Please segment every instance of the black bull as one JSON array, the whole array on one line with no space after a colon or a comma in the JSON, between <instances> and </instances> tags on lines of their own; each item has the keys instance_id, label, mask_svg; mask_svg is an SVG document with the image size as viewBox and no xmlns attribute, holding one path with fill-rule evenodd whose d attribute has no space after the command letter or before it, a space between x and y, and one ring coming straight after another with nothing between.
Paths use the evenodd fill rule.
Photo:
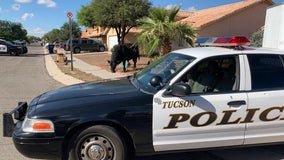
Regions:
<instances>
[{"instance_id":1,"label":"black bull","mask_svg":"<svg viewBox=\"0 0 284 160\"><path fill-rule=\"evenodd\" d=\"M138 46L133 45L129 44L125 44L123 45L115 45L112 50L112 54L111 59L112 60L108 61L110 65L111 71L112 72L114 73L117 65L121 63L122 61L123 67L123 71L126 72L126 68L125 65L126 61L130 61L132 59L134 63L134 69L136 69L136 66L137 60L140 56L139 55L139 51Z\"/></svg>"}]
</instances>

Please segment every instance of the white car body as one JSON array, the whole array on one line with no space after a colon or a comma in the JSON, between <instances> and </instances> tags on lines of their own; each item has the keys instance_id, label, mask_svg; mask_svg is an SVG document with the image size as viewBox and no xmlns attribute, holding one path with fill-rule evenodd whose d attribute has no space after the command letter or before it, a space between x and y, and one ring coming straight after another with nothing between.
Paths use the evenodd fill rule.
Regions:
<instances>
[{"instance_id":1,"label":"white car body","mask_svg":"<svg viewBox=\"0 0 284 160\"><path fill-rule=\"evenodd\" d=\"M201 47L173 51L177 53L197 58L176 75L170 82L154 95L153 104L153 144L155 151L163 151L220 147L270 143L280 142L284 142L284 86L260 89L253 88L252 79L252 75L248 56L251 55L268 57L273 56L279 57L283 67L284 52L279 50L271 49L242 47L242 49L231 49L219 47ZM170 96L166 93L169 87L180 81L181 77L192 68L206 59L211 58L222 57L223 56L234 56L237 60L237 83L238 88L234 91L218 92L199 93L181 96ZM265 77L263 79L276 78L282 75L276 75L274 77ZM272 61L271 61L271 65L277 65ZM263 75L268 76L271 72ZM262 81L260 77L258 81ZM284 73L284 67L282 71Z\"/></svg>"},{"instance_id":2,"label":"white car body","mask_svg":"<svg viewBox=\"0 0 284 160\"><path fill-rule=\"evenodd\" d=\"M0 44L0 53L3 53L1 52L6 53L8 52L8 50L7 45L4 45Z\"/></svg>"}]
</instances>

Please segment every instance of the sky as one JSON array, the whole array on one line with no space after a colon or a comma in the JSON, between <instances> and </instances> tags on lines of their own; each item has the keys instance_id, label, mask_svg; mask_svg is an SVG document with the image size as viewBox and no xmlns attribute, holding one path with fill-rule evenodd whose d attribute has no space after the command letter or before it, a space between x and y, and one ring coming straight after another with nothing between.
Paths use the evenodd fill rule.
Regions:
<instances>
[{"instance_id":1,"label":"sky","mask_svg":"<svg viewBox=\"0 0 284 160\"><path fill-rule=\"evenodd\" d=\"M65 23L69 21L66 13L70 12L74 15L72 19L76 21L76 13L81 9L82 5L87 5L93 0L0 0L0 20L5 20L22 24L23 28L27 30L29 35L41 37L46 33L54 29L59 29ZM213 7L242 1L243 0L149 0L152 4L153 7L162 7L181 6L181 10L191 11L204 9ZM284 0L273 0L276 4L284 2Z\"/></svg>"}]
</instances>

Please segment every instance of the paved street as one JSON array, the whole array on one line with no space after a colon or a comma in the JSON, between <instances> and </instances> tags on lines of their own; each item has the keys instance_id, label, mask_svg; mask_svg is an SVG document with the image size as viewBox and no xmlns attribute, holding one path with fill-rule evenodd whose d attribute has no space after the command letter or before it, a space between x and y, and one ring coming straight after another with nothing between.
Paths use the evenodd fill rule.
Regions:
<instances>
[{"instance_id":1,"label":"paved street","mask_svg":"<svg viewBox=\"0 0 284 160\"><path fill-rule=\"evenodd\" d=\"M63 86L62 84L52 79L47 73L44 63L44 56L42 55L43 51L42 47L38 46L39 47L29 47L29 53L25 55L19 56L0 55L0 76L1 74L0 83L0 110L1 114L0 123L1 128L0 139L0 160L23 160L27 159L20 155L13 146L11 138L3 138L3 134L2 129L3 123L2 114L9 111L17 105L18 101L26 101L30 102L34 97L40 94L49 90L57 88Z\"/></svg>"},{"instance_id":2,"label":"paved street","mask_svg":"<svg viewBox=\"0 0 284 160\"><path fill-rule=\"evenodd\" d=\"M2 127L3 125L2 114L11 110L16 106L18 101L26 101L30 102L34 97L49 90L63 86L64 85L52 79L47 72L44 63L44 55L42 54L43 50L41 46L30 46L28 54L17 57L6 55L0 55L0 76L1 74L0 83L0 111L1 115L0 122L1 131L0 136L0 160L31 160L20 155L16 150L13 145L11 138L3 138ZM232 149L216 150L212 151L194 152L175 154L170 154L154 156L141 157L137 157L136 160L284 160L284 145L274 145L276 146L254 147L250 148Z\"/></svg>"}]
</instances>

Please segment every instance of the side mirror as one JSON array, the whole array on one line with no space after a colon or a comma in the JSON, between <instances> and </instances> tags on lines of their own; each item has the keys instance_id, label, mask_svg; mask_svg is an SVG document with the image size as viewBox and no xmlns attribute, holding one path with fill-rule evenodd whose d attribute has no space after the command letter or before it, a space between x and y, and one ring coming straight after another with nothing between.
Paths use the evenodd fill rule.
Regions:
<instances>
[{"instance_id":1,"label":"side mirror","mask_svg":"<svg viewBox=\"0 0 284 160\"><path fill-rule=\"evenodd\" d=\"M150 79L150 83L153 87L157 87L157 86L161 87L162 85L162 78L159 76L154 76Z\"/></svg>"},{"instance_id":2,"label":"side mirror","mask_svg":"<svg viewBox=\"0 0 284 160\"><path fill-rule=\"evenodd\" d=\"M188 84L184 83L178 83L174 84L171 88L170 86L170 89L169 93L172 95L179 97L185 96L190 94L191 92L191 88Z\"/></svg>"}]
</instances>

